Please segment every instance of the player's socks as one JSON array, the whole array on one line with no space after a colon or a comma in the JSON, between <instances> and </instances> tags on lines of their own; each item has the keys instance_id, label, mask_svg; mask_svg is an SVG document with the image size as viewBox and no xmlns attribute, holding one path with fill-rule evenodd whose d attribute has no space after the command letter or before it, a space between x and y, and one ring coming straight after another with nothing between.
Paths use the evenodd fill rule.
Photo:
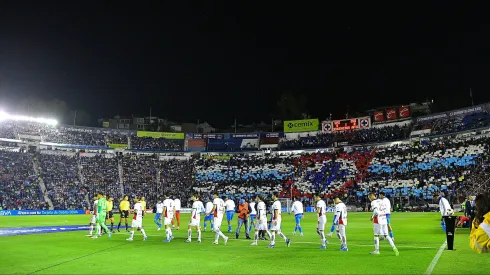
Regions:
<instances>
[{"instance_id":1,"label":"player's socks","mask_svg":"<svg viewBox=\"0 0 490 275\"><path fill-rule=\"evenodd\" d=\"M231 224L228 224L228 231L231 232L232 231L232 227Z\"/></svg>"},{"instance_id":2,"label":"player's socks","mask_svg":"<svg viewBox=\"0 0 490 275\"><path fill-rule=\"evenodd\" d=\"M374 236L374 241L375 251L379 251L379 238L377 235L375 238Z\"/></svg>"},{"instance_id":3,"label":"player's socks","mask_svg":"<svg viewBox=\"0 0 490 275\"><path fill-rule=\"evenodd\" d=\"M347 249L346 235L344 234L341 235L342 239L342 243L345 249L346 247Z\"/></svg>"},{"instance_id":4,"label":"player's socks","mask_svg":"<svg viewBox=\"0 0 490 275\"><path fill-rule=\"evenodd\" d=\"M218 235L222 237L224 239L228 238L220 231L218 231Z\"/></svg>"},{"instance_id":5,"label":"player's socks","mask_svg":"<svg viewBox=\"0 0 490 275\"><path fill-rule=\"evenodd\" d=\"M192 236L192 230L190 229L188 229L188 239L190 240Z\"/></svg>"},{"instance_id":6,"label":"player's socks","mask_svg":"<svg viewBox=\"0 0 490 275\"><path fill-rule=\"evenodd\" d=\"M141 228L141 232L143 235L145 239L147 236L143 228Z\"/></svg>"},{"instance_id":7,"label":"player's socks","mask_svg":"<svg viewBox=\"0 0 490 275\"><path fill-rule=\"evenodd\" d=\"M114 225L114 224L112 221L111 224L110 230L112 233Z\"/></svg>"},{"instance_id":8,"label":"player's socks","mask_svg":"<svg viewBox=\"0 0 490 275\"><path fill-rule=\"evenodd\" d=\"M254 243L257 243L259 238L259 231L255 231L254 238Z\"/></svg>"},{"instance_id":9,"label":"player's socks","mask_svg":"<svg viewBox=\"0 0 490 275\"><path fill-rule=\"evenodd\" d=\"M275 244L275 232L272 232L271 234L270 241L271 239L270 243L270 246L274 246Z\"/></svg>"},{"instance_id":10,"label":"player's socks","mask_svg":"<svg viewBox=\"0 0 490 275\"><path fill-rule=\"evenodd\" d=\"M219 231L215 233L215 243L218 243L219 238L220 234L219 236L220 231Z\"/></svg>"},{"instance_id":11,"label":"player's socks","mask_svg":"<svg viewBox=\"0 0 490 275\"><path fill-rule=\"evenodd\" d=\"M303 233L301 225L298 225L298 230L300 233L301 235Z\"/></svg>"},{"instance_id":12,"label":"player's socks","mask_svg":"<svg viewBox=\"0 0 490 275\"><path fill-rule=\"evenodd\" d=\"M207 227L207 223L205 220L204 222L204 230L205 232Z\"/></svg>"},{"instance_id":13,"label":"player's socks","mask_svg":"<svg viewBox=\"0 0 490 275\"><path fill-rule=\"evenodd\" d=\"M287 237L281 232L277 233L279 234L279 236L285 240L287 240Z\"/></svg>"},{"instance_id":14,"label":"player's socks","mask_svg":"<svg viewBox=\"0 0 490 275\"><path fill-rule=\"evenodd\" d=\"M130 233L130 239L133 239L134 233L133 229Z\"/></svg>"},{"instance_id":15,"label":"player's socks","mask_svg":"<svg viewBox=\"0 0 490 275\"><path fill-rule=\"evenodd\" d=\"M121 222L119 222L117 228L117 230L119 230L121 225Z\"/></svg>"},{"instance_id":16,"label":"player's socks","mask_svg":"<svg viewBox=\"0 0 490 275\"><path fill-rule=\"evenodd\" d=\"M396 248L394 243L391 237L387 236L389 237L386 237L386 238L388 241L391 247L394 249Z\"/></svg>"},{"instance_id":17,"label":"player's socks","mask_svg":"<svg viewBox=\"0 0 490 275\"><path fill-rule=\"evenodd\" d=\"M128 223L125 223L126 230L128 230Z\"/></svg>"},{"instance_id":18,"label":"player's socks","mask_svg":"<svg viewBox=\"0 0 490 275\"><path fill-rule=\"evenodd\" d=\"M97 224L97 233L96 231L97 236L100 236L102 232L101 231L101 225L99 224Z\"/></svg>"},{"instance_id":19,"label":"player's socks","mask_svg":"<svg viewBox=\"0 0 490 275\"><path fill-rule=\"evenodd\" d=\"M94 227L95 226L91 225L90 226L89 234L92 235L93 233Z\"/></svg>"},{"instance_id":20,"label":"player's socks","mask_svg":"<svg viewBox=\"0 0 490 275\"><path fill-rule=\"evenodd\" d=\"M389 235L393 240L394 236L394 235L392 231L391 232L390 230Z\"/></svg>"},{"instance_id":21,"label":"player's socks","mask_svg":"<svg viewBox=\"0 0 490 275\"><path fill-rule=\"evenodd\" d=\"M201 231L199 228L197 232L198 232L198 242L202 241L201 240Z\"/></svg>"},{"instance_id":22,"label":"player's socks","mask_svg":"<svg viewBox=\"0 0 490 275\"><path fill-rule=\"evenodd\" d=\"M169 226L166 230L166 236L167 240L170 240L172 236L170 227Z\"/></svg>"},{"instance_id":23,"label":"player's socks","mask_svg":"<svg viewBox=\"0 0 490 275\"><path fill-rule=\"evenodd\" d=\"M270 240L272 237L272 235L270 231L266 230L265 232L268 234ZM264 236L265 238L265 233Z\"/></svg>"},{"instance_id":24,"label":"player's socks","mask_svg":"<svg viewBox=\"0 0 490 275\"><path fill-rule=\"evenodd\" d=\"M102 223L101 226L106 232L109 232L109 230L105 223Z\"/></svg>"},{"instance_id":25,"label":"player's socks","mask_svg":"<svg viewBox=\"0 0 490 275\"><path fill-rule=\"evenodd\" d=\"M342 237L340 233L338 231L336 234L339 240L342 241Z\"/></svg>"},{"instance_id":26,"label":"player's socks","mask_svg":"<svg viewBox=\"0 0 490 275\"><path fill-rule=\"evenodd\" d=\"M326 246L326 240L325 235L323 229L321 232L320 230L320 235L322 243L322 246Z\"/></svg>"}]
</instances>

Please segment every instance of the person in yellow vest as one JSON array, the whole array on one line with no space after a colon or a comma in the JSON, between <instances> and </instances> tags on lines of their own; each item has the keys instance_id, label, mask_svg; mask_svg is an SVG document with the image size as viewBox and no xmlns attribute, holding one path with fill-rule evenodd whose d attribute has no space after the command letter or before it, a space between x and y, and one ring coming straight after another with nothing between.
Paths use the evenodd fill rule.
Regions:
<instances>
[{"instance_id":1,"label":"person in yellow vest","mask_svg":"<svg viewBox=\"0 0 490 275\"><path fill-rule=\"evenodd\" d=\"M110 230L113 234L114 232L113 228L114 226L113 206L113 197L109 197L108 201L107 202L107 211L108 215L107 216L107 220L109 220L111 224Z\"/></svg>"},{"instance_id":2,"label":"person in yellow vest","mask_svg":"<svg viewBox=\"0 0 490 275\"><path fill-rule=\"evenodd\" d=\"M471 249L478 253L488 253L490 250L490 193L485 193L477 196L475 200L475 204L476 212L474 217L471 231L470 236L470 244Z\"/></svg>"},{"instance_id":3,"label":"person in yellow vest","mask_svg":"<svg viewBox=\"0 0 490 275\"><path fill-rule=\"evenodd\" d=\"M124 196L124 199L120 202L119 206L120 216L120 220L117 228L118 232L120 232L119 230L122 222L124 219L125 223L126 231L129 232L128 225L129 210L130 206L129 200L128 196Z\"/></svg>"},{"instance_id":4,"label":"person in yellow vest","mask_svg":"<svg viewBox=\"0 0 490 275\"><path fill-rule=\"evenodd\" d=\"M141 198L139 202L141 203L143 211L142 214L142 216L143 218L146 212L146 204L145 197L141 197Z\"/></svg>"}]
</instances>

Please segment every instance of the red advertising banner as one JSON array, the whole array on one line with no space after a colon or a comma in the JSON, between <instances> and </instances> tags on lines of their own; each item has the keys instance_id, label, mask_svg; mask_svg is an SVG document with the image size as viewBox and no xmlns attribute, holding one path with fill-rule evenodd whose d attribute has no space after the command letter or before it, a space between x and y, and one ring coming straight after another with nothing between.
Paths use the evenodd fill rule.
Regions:
<instances>
[{"instance_id":1,"label":"red advertising banner","mask_svg":"<svg viewBox=\"0 0 490 275\"><path fill-rule=\"evenodd\" d=\"M377 122L381 122L385 120L384 113L383 111L376 111L373 113L374 121Z\"/></svg>"},{"instance_id":2,"label":"red advertising banner","mask_svg":"<svg viewBox=\"0 0 490 275\"><path fill-rule=\"evenodd\" d=\"M397 118L397 110L394 108L390 109L386 109L386 116L387 120L393 120Z\"/></svg>"},{"instance_id":3,"label":"red advertising banner","mask_svg":"<svg viewBox=\"0 0 490 275\"><path fill-rule=\"evenodd\" d=\"M410 117L411 113L410 115L410 110L409 106L402 106L398 108L398 114L400 118L406 118Z\"/></svg>"}]
</instances>

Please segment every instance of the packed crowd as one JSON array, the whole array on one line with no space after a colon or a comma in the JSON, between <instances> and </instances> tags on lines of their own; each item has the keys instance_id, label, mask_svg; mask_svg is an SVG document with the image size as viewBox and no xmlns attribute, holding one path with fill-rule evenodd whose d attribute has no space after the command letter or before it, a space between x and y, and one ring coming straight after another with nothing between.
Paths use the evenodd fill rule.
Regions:
<instances>
[{"instance_id":1,"label":"packed crowd","mask_svg":"<svg viewBox=\"0 0 490 275\"><path fill-rule=\"evenodd\" d=\"M414 125L414 130L421 130L430 129L432 134L442 134L451 133L486 127L490 126L490 113L487 111L483 112L466 115L447 117L425 121L420 122Z\"/></svg>"},{"instance_id":2,"label":"packed crowd","mask_svg":"<svg viewBox=\"0 0 490 275\"><path fill-rule=\"evenodd\" d=\"M48 205L44 202L43 194L38 183L38 176L35 174L33 166L33 154L15 152L15 151L0 150L0 201L3 209L13 209L17 210L34 209L48 209Z\"/></svg>"},{"instance_id":3,"label":"packed crowd","mask_svg":"<svg viewBox=\"0 0 490 275\"><path fill-rule=\"evenodd\" d=\"M410 127L408 126L403 127L399 126L387 126L381 128L359 129L360 130L351 131L327 133L320 134L313 136L300 137L299 139L284 139L279 143L280 148L285 149L319 148L333 147L337 143L346 143L346 145L350 145L394 141L405 139L410 135Z\"/></svg>"},{"instance_id":4,"label":"packed crowd","mask_svg":"<svg viewBox=\"0 0 490 275\"><path fill-rule=\"evenodd\" d=\"M104 191L110 197L118 198L122 196L121 186L120 184L119 165L118 158L112 155L100 154L93 156L81 156L79 157L81 169L80 173L82 182L84 183L84 188L88 191L90 202L98 191Z\"/></svg>"},{"instance_id":5,"label":"packed crowd","mask_svg":"<svg viewBox=\"0 0 490 275\"><path fill-rule=\"evenodd\" d=\"M78 159L77 157L58 154L54 155L48 154L39 154L37 158L40 170L40 176L46 186L49 197L55 209L82 209L86 206L85 197L87 190L81 183L78 177Z\"/></svg>"},{"instance_id":6,"label":"packed crowd","mask_svg":"<svg viewBox=\"0 0 490 275\"><path fill-rule=\"evenodd\" d=\"M184 140L172 140L161 138L144 137L140 137L133 136L131 139L131 149L150 150L184 150Z\"/></svg>"}]
</instances>

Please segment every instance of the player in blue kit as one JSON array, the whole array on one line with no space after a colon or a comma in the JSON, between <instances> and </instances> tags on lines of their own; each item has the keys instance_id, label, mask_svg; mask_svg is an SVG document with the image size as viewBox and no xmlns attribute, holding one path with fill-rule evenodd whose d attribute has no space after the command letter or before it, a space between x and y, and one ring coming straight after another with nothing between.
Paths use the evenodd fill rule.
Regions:
<instances>
[{"instance_id":1,"label":"player in blue kit","mask_svg":"<svg viewBox=\"0 0 490 275\"><path fill-rule=\"evenodd\" d=\"M211 230L214 231L214 218L213 213L210 214L205 216L204 221L204 231L208 230L207 229L207 222L209 221L211 224ZM208 196L206 205L205 207L206 213L210 213L211 212L213 208L213 203L212 201Z\"/></svg>"}]
</instances>

